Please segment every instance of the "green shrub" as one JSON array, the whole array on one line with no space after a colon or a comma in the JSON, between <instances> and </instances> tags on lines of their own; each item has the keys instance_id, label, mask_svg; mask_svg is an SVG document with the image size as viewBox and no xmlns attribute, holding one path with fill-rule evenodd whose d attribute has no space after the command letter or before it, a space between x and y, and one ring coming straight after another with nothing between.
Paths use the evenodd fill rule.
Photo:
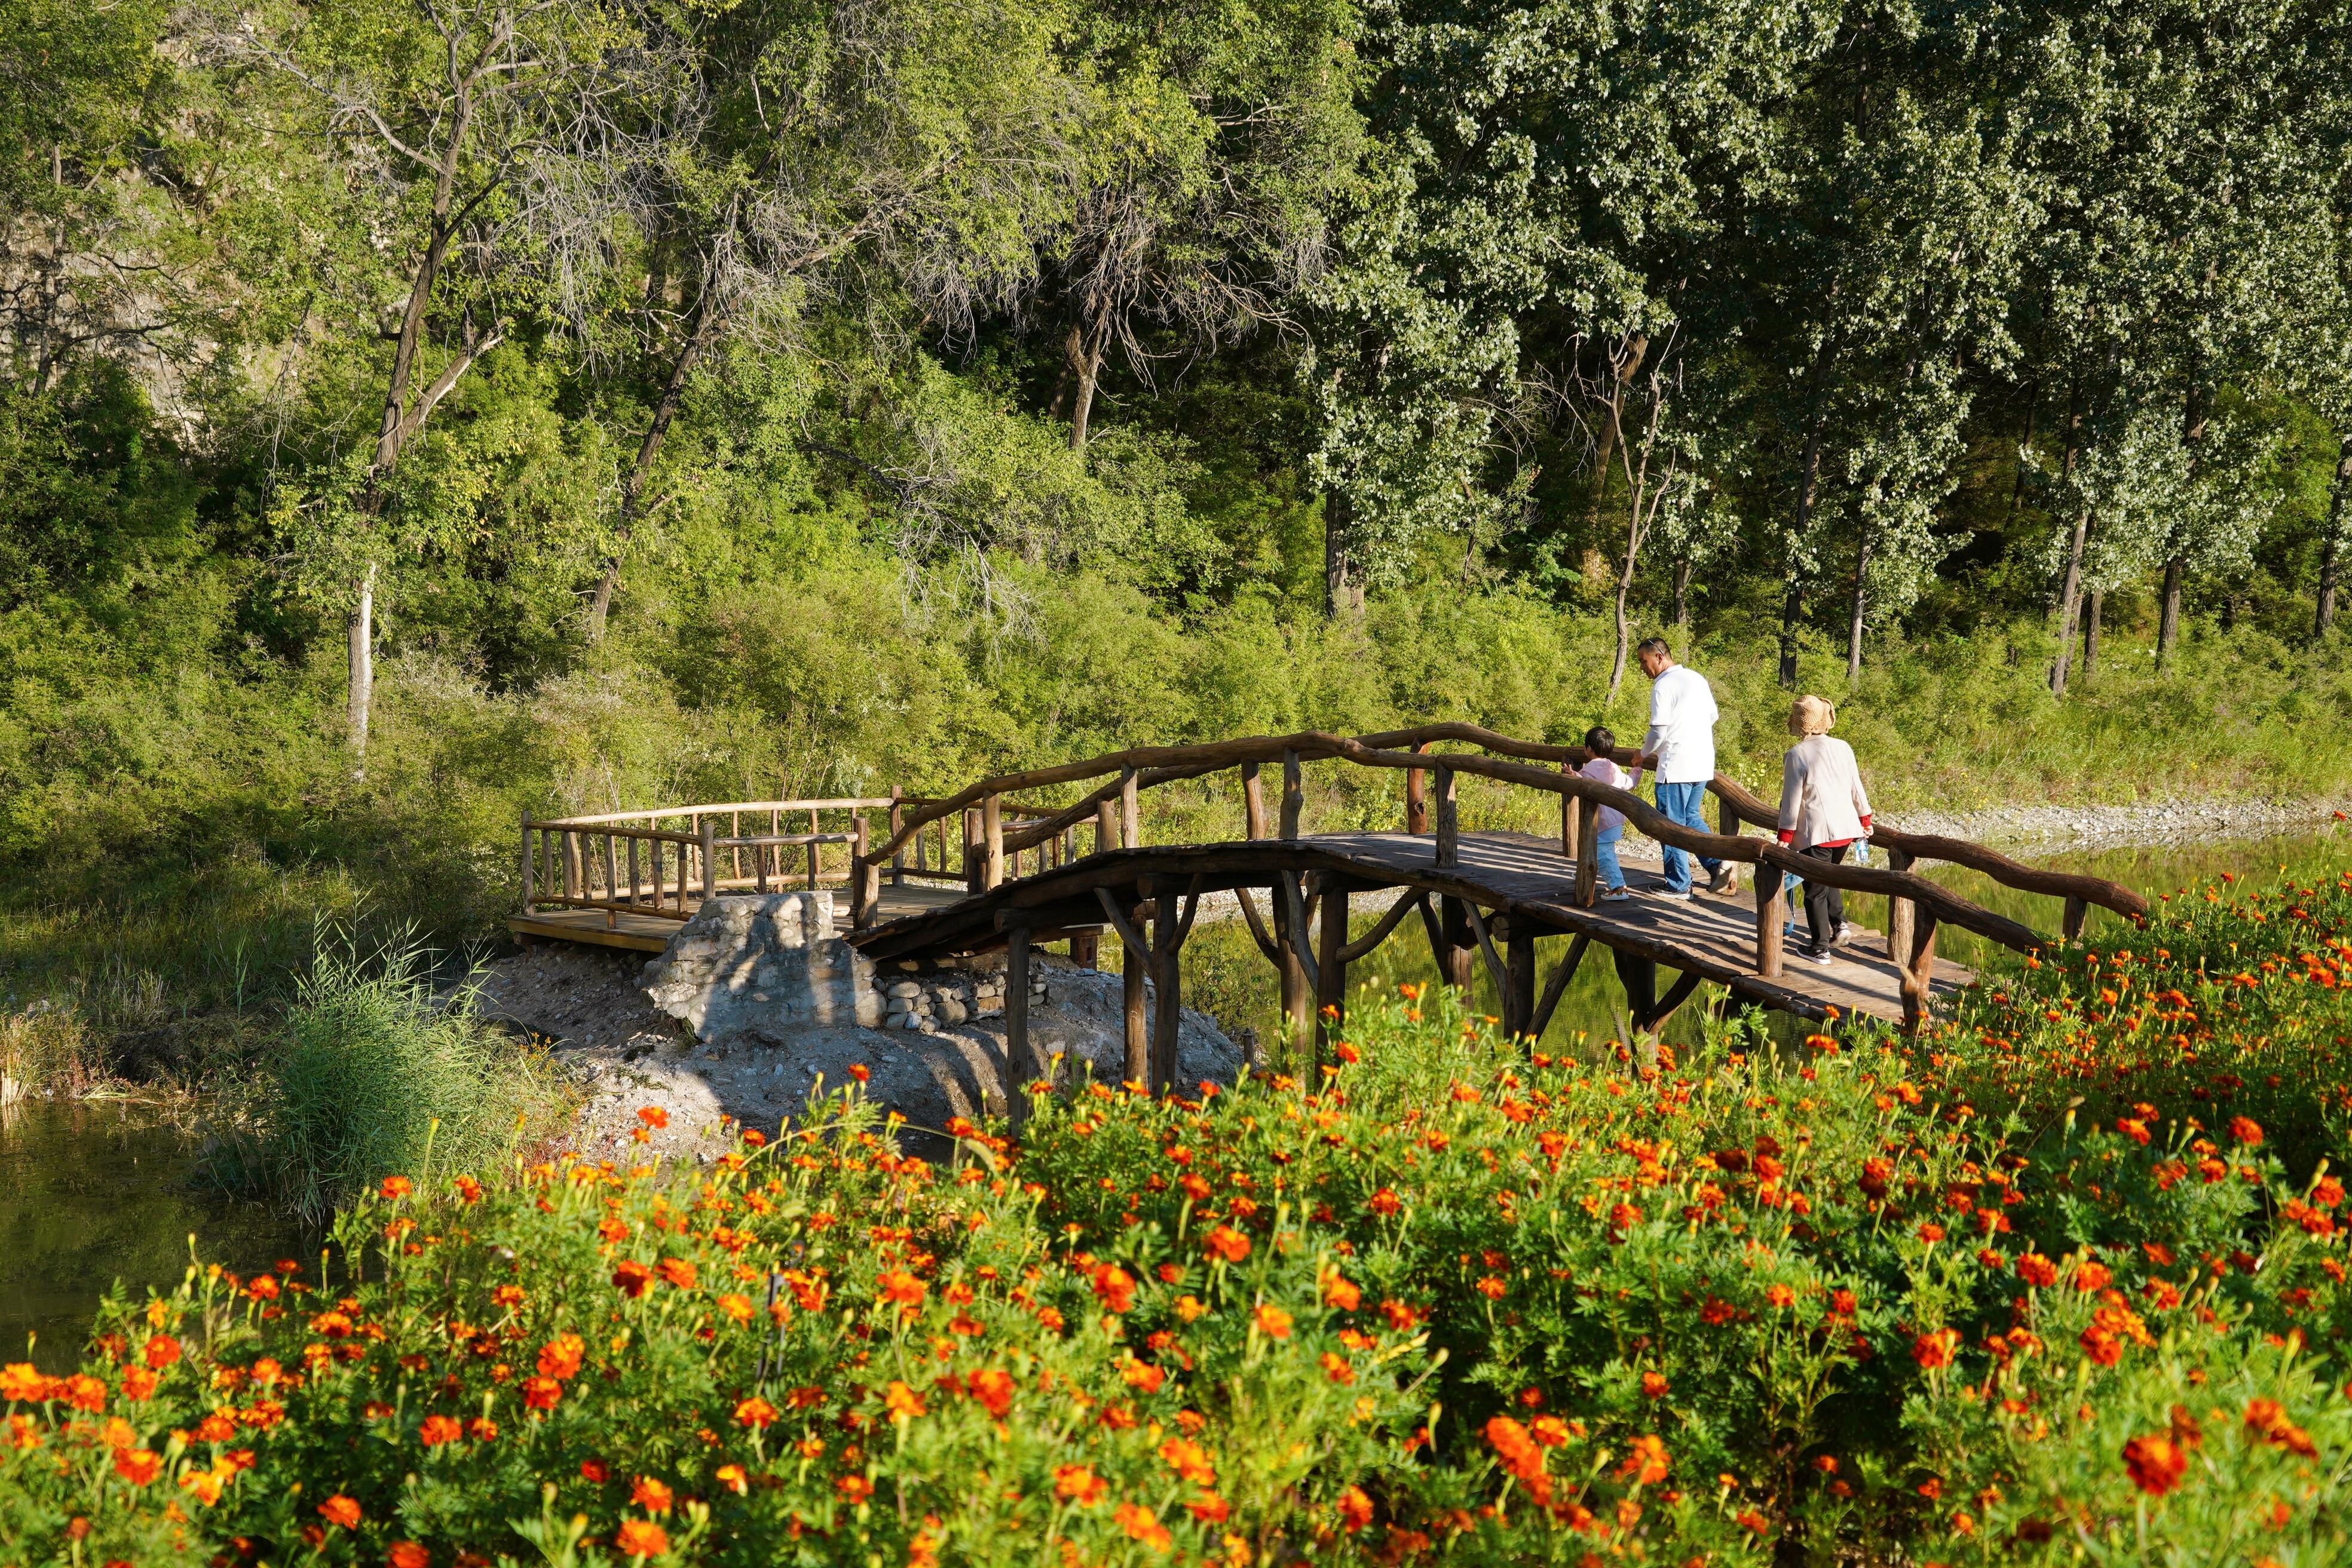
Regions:
<instances>
[{"instance_id":1,"label":"green shrub","mask_svg":"<svg viewBox=\"0 0 2352 1568\"><path fill-rule=\"evenodd\" d=\"M404 940L366 957L350 944L322 943L289 1010L258 1103L231 1158L242 1184L257 1185L319 1223L362 1189L390 1173L493 1168L533 1130L550 1126L566 1100L560 1079L543 1053L488 1027L470 1014L468 991L436 998L429 983L425 950Z\"/></svg>"}]
</instances>

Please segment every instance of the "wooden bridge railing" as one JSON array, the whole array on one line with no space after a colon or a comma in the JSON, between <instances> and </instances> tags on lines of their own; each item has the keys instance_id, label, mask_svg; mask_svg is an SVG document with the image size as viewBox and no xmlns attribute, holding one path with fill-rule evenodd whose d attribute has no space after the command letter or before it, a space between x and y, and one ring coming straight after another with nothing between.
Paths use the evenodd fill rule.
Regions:
<instances>
[{"instance_id":1,"label":"wooden bridge railing","mask_svg":"<svg viewBox=\"0 0 2352 1568\"><path fill-rule=\"evenodd\" d=\"M714 803L642 811L521 821L522 908L526 913L542 906L602 910L611 919L622 911L684 921L702 900L726 892L846 884L870 842L867 811L888 810L895 826L905 803L896 796ZM824 867L824 846L849 845L849 864Z\"/></svg>"},{"instance_id":2,"label":"wooden bridge railing","mask_svg":"<svg viewBox=\"0 0 2352 1568\"><path fill-rule=\"evenodd\" d=\"M1613 806L1650 838L1696 855L1756 867L1756 974L1773 979L1781 973L1781 889L1789 875L1891 900L1889 949L1901 971L1906 1016L1923 1014L1938 923L1950 923L2015 950L2032 952L2047 941L2031 928L1956 895L1911 869L1922 860L1942 860L1979 871L2001 885L2064 900L2062 929L2071 939L2091 904L2137 920L2147 907L2140 896L2104 879L2028 868L1971 842L1877 826L1872 838L1890 855L1887 868L1827 863L1739 832L1742 823L1773 828L1778 812L1769 804L1719 773L1711 783L1722 831L1711 834L1671 821L1646 800L1576 773L1591 757L1584 748L1519 741L1473 724L1442 723L1354 737L1315 731L1180 746L1150 747L984 779L952 796L911 805L887 841L852 862L852 919L862 927L872 923L883 866L931 824L962 812L975 890L995 887L1016 872L1019 853L1068 838L1091 818L1096 850L1141 847L1138 795L1143 790L1234 768L1239 775L1248 839L1299 837L1304 806L1302 764L1326 759L1405 773L1405 830L1433 835L1433 865L1455 864L1460 829L1456 780L1466 773L1559 796L1561 847L1578 861L1577 901L1589 908L1598 893L1594 859L1600 806ZM1013 795L1097 780L1077 801L1057 808L1008 805ZM1270 763L1281 767L1281 790L1271 825L1261 771ZM1433 752L1441 744L1473 747L1475 751Z\"/></svg>"}]
</instances>

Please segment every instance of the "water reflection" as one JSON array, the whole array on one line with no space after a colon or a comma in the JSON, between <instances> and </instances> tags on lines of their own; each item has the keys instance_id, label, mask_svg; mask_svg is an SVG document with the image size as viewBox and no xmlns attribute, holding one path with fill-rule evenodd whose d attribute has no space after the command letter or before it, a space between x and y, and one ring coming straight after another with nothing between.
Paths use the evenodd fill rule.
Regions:
<instances>
[{"instance_id":1,"label":"water reflection","mask_svg":"<svg viewBox=\"0 0 2352 1568\"><path fill-rule=\"evenodd\" d=\"M290 1218L257 1205L209 1203L190 1183L197 1152L188 1138L155 1107L113 1101L32 1100L0 1109L0 1359L25 1360L26 1335L37 1335L30 1359L46 1372L59 1373L77 1364L91 1313L105 1290L119 1279L133 1290L175 1285L189 1264L191 1235L203 1258L245 1271L315 1247Z\"/></svg>"}]
</instances>

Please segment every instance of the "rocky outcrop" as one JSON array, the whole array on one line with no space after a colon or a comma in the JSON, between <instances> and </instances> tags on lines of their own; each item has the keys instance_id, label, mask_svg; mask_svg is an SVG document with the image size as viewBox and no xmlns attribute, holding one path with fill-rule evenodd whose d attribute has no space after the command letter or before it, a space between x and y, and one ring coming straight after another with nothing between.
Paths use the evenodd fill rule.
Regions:
<instances>
[{"instance_id":1,"label":"rocky outcrop","mask_svg":"<svg viewBox=\"0 0 2352 1568\"><path fill-rule=\"evenodd\" d=\"M688 1025L703 1043L716 1045L740 1038L783 1046L806 1029L880 1025L886 1016L885 1000L876 992L872 965L835 933L834 894L814 890L709 900L672 939L666 952L647 965L646 993L658 1009Z\"/></svg>"}]
</instances>

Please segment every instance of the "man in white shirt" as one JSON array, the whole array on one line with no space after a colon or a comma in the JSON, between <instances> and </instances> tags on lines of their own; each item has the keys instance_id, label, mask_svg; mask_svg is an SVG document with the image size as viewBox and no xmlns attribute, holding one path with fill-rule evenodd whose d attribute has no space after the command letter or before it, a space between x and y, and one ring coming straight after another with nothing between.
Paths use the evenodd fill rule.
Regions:
<instances>
[{"instance_id":1,"label":"man in white shirt","mask_svg":"<svg viewBox=\"0 0 2352 1568\"><path fill-rule=\"evenodd\" d=\"M1663 638L1651 637L1639 644L1636 652L1642 668L1653 682L1650 723L1643 747L1642 766L1654 769L1656 805L1670 820L1701 832L1712 832L1701 811L1706 789L1716 769L1713 729L1719 713L1710 686L1702 675L1675 662ZM1691 855L1668 845L1662 848L1666 898L1686 900L1692 897ZM1723 892L1736 889L1735 873L1720 859L1701 859L1709 878L1708 891Z\"/></svg>"}]
</instances>

